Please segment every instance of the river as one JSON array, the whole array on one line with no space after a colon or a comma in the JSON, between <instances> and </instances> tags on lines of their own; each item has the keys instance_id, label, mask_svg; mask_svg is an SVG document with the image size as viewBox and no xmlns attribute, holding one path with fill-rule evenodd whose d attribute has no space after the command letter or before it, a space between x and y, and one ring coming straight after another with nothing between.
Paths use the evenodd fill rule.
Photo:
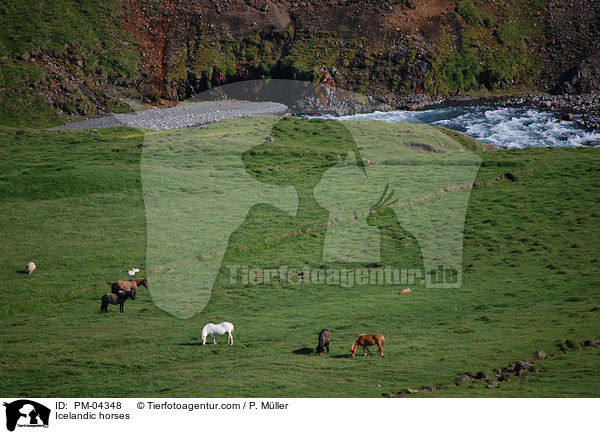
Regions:
<instances>
[{"instance_id":1,"label":"river","mask_svg":"<svg viewBox=\"0 0 600 434\"><path fill-rule=\"evenodd\" d=\"M389 122L414 122L446 127L467 134L485 142L505 148L548 147L563 147L600 146L600 130L593 131L585 130L575 120L571 121L563 120L556 114L529 108L499 107L483 105L455 106L435 108L417 111L399 111L377 112L340 117L336 119L348 119L381 120Z\"/></svg>"}]
</instances>

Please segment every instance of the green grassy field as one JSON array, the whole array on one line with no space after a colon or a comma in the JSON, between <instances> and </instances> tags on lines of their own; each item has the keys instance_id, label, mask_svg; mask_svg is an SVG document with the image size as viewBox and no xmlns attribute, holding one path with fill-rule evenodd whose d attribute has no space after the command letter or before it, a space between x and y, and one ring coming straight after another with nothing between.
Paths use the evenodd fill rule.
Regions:
<instances>
[{"instance_id":1,"label":"green grassy field","mask_svg":"<svg viewBox=\"0 0 600 434\"><path fill-rule=\"evenodd\" d=\"M222 272L205 311L183 320L156 307L149 290L141 289L135 301L127 301L123 315L112 305L109 314L100 314L100 296L108 291L108 283L126 276L127 269L135 266L146 271L146 217L140 169L145 133L125 128L87 132L0 128L0 133L0 226L2 235L0 315L1 321L0 394L4 396L185 396L380 397L429 384L444 384L444 389L419 396L600 396L600 348L592 347L560 353L557 346L568 339L579 342L600 337L600 287L598 283L600 208L600 151L596 149L543 149L474 151L481 161L466 213L461 289L428 289L417 283L409 295L398 295L400 287L359 285L349 288L310 285L230 285ZM269 264L281 257L296 258L299 265L320 266L310 260L321 229L263 244L269 209L258 206L251 220L231 240L223 263ZM487 374L516 360L532 359L539 348L556 355L538 363L540 371L528 381L518 378L488 390L481 381L454 386L459 373L483 371ZM387 231L381 254L383 263L410 260L415 244L398 228ZM350 346L359 333L379 332L386 336L385 356L349 357ZM201 345L200 332L205 322L233 321L236 345ZM332 329L331 352L319 358L314 352L318 331L324 327ZM228 124L207 126L206 136L230 135ZM39 265L33 275L19 273L31 259ZM316 164L320 156L318 149L304 156ZM500 179L504 172L516 174L516 183ZM307 177L301 172L289 172L299 184ZM457 137L471 148L474 142ZM275 157L265 150L259 157Z\"/></svg>"}]
</instances>

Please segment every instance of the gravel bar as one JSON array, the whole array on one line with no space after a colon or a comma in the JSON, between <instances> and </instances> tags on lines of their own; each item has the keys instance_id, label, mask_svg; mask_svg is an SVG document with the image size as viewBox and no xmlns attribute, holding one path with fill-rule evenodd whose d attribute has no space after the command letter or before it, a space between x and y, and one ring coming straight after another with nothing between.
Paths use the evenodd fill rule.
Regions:
<instances>
[{"instance_id":1,"label":"gravel bar","mask_svg":"<svg viewBox=\"0 0 600 434\"><path fill-rule=\"evenodd\" d=\"M118 126L124 126L148 129L157 131L198 126L212 123L235 117L240 118L261 115L282 115L288 111L288 107L283 104L272 102L250 102L231 100L185 103L169 108L157 108L122 114L112 114L52 128L56 130L67 129L79 129L106 128Z\"/></svg>"}]
</instances>

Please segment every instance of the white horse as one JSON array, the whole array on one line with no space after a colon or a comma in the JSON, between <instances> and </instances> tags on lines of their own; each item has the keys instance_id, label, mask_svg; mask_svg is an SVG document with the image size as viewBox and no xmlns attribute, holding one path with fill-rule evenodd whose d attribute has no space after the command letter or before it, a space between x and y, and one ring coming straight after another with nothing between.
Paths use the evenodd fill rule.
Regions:
<instances>
[{"instance_id":1,"label":"white horse","mask_svg":"<svg viewBox=\"0 0 600 434\"><path fill-rule=\"evenodd\" d=\"M202 331L202 342L204 346L208 335L212 336L214 344L216 344L215 335L222 335L226 333L228 334L227 344L231 343L233 346L233 335L234 327L232 323L228 322L223 322L219 324L207 323L204 327Z\"/></svg>"}]
</instances>

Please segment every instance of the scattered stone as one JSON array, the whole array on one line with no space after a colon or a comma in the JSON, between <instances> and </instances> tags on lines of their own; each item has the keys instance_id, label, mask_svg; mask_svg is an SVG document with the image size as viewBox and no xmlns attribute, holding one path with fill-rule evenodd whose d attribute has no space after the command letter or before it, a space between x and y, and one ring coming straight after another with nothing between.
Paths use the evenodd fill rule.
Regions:
<instances>
[{"instance_id":1,"label":"scattered stone","mask_svg":"<svg viewBox=\"0 0 600 434\"><path fill-rule=\"evenodd\" d=\"M495 381L489 381L483 371L479 371L475 376L468 372L460 374L455 384L459 386L472 380L478 380L487 382L486 389L493 389L499 387L499 383L510 381L513 375L523 377L527 382L535 378L526 374L533 373L538 374L541 370L535 366L534 362L525 360L519 360L510 364L504 368L497 368L493 371L495 375ZM600 337L593 339L589 339L580 344L572 340L567 340L563 343L561 342L557 344L561 352L566 352L573 349L580 349L582 346L587 347L595 347L600 345ZM420 392L432 392L444 387L439 384L437 385L428 385L419 390L410 388L405 389L398 394L389 394L390 397L403 397L408 394L412 394ZM541 359L549 358L554 356L554 354L548 354L542 350L536 350L536 356Z\"/></svg>"},{"instance_id":2,"label":"scattered stone","mask_svg":"<svg viewBox=\"0 0 600 434\"><path fill-rule=\"evenodd\" d=\"M503 179L508 180L512 182L514 182L516 181L516 177L511 173L509 172L507 172L503 174Z\"/></svg>"},{"instance_id":3,"label":"scattered stone","mask_svg":"<svg viewBox=\"0 0 600 434\"><path fill-rule=\"evenodd\" d=\"M525 94L503 99L497 102L497 106L502 106L537 107L538 109L555 111L562 119L567 120L585 123L584 119L577 119L576 114L582 115L582 118L589 117L593 120L592 125L596 123L600 100L599 101L597 92L581 93L577 95L559 94L554 95L544 94Z\"/></svg>"},{"instance_id":4,"label":"scattered stone","mask_svg":"<svg viewBox=\"0 0 600 434\"><path fill-rule=\"evenodd\" d=\"M572 340L566 340L565 342L566 346L570 349L578 349L580 348L580 344L577 343Z\"/></svg>"},{"instance_id":5,"label":"scattered stone","mask_svg":"<svg viewBox=\"0 0 600 434\"><path fill-rule=\"evenodd\" d=\"M510 375L506 375L502 374L498 375L497 373L496 378L496 380L500 382L510 381Z\"/></svg>"},{"instance_id":6,"label":"scattered stone","mask_svg":"<svg viewBox=\"0 0 600 434\"><path fill-rule=\"evenodd\" d=\"M416 9L416 7L414 3L410 0L404 0L403 3L407 8L412 10Z\"/></svg>"},{"instance_id":7,"label":"scattered stone","mask_svg":"<svg viewBox=\"0 0 600 434\"><path fill-rule=\"evenodd\" d=\"M466 374L463 374L459 377L459 381L462 383L468 382L471 379L469 375L465 373Z\"/></svg>"},{"instance_id":8,"label":"scattered stone","mask_svg":"<svg viewBox=\"0 0 600 434\"><path fill-rule=\"evenodd\" d=\"M422 387L421 389L417 389L409 388L403 390L398 393L383 394L385 396L395 398L404 397L409 394L413 394L421 392L433 392L437 390L442 389L444 386L440 384L432 385L431 384Z\"/></svg>"},{"instance_id":9,"label":"scattered stone","mask_svg":"<svg viewBox=\"0 0 600 434\"><path fill-rule=\"evenodd\" d=\"M567 113L562 116L561 119L567 121L573 121L575 119L575 115L571 113Z\"/></svg>"}]
</instances>

